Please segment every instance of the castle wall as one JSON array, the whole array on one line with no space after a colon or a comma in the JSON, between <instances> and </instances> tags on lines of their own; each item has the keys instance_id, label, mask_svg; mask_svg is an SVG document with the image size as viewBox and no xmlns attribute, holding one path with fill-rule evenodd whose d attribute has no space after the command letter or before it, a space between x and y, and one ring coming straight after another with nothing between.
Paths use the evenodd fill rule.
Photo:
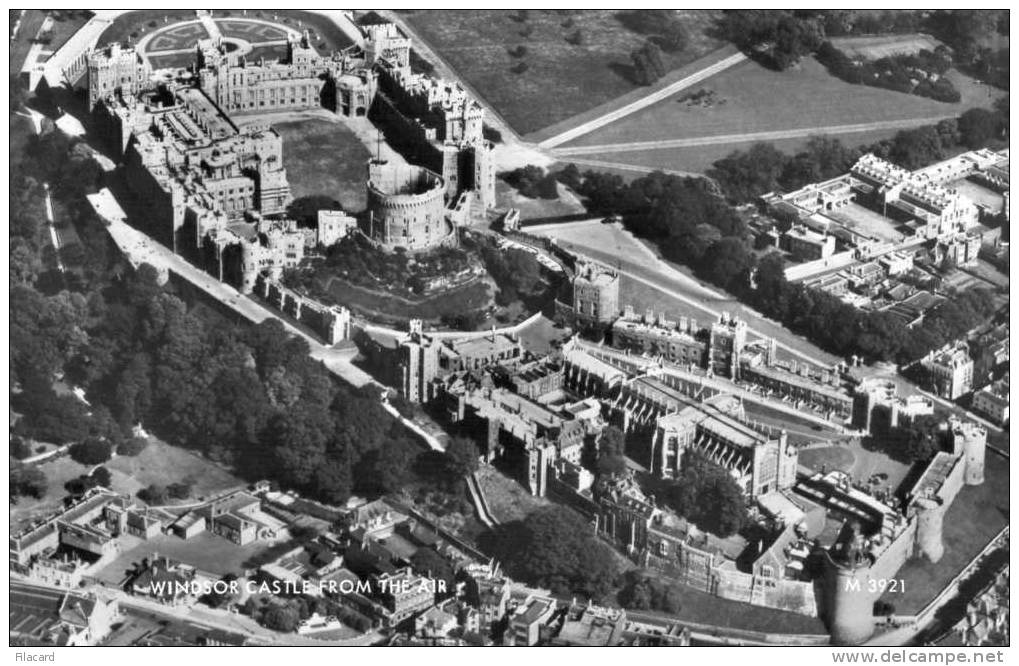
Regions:
<instances>
[{"instance_id":1,"label":"castle wall","mask_svg":"<svg viewBox=\"0 0 1019 666\"><path fill-rule=\"evenodd\" d=\"M325 305L303 297L263 274L259 274L255 282L255 291L265 301L275 308L311 329L328 344L336 344L351 337L351 319L349 311L345 308Z\"/></svg>"}]
</instances>

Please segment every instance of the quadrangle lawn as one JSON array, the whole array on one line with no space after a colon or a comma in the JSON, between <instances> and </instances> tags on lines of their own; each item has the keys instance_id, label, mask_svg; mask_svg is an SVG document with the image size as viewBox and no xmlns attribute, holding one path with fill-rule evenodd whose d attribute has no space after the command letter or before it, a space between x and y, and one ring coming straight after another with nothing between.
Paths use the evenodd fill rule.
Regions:
<instances>
[{"instance_id":1,"label":"quadrangle lawn","mask_svg":"<svg viewBox=\"0 0 1019 666\"><path fill-rule=\"evenodd\" d=\"M340 202L345 211L354 212L363 210L366 205L366 164L371 155L356 135L342 124L315 119L274 124L274 128L282 135L284 143L284 161L294 198L315 195L330 196Z\"/></svg>"},{"instance_id":2,"label":"quadrangle lawn","mask_svg":"<svg viewBox=\"0 0 1019 666\"><path fill-rule=\"evenodd\" d=\"M631 66L630 53L644 43L645 37L628 29L615 16L616 10L592 10L569 12L530 10L525 21L517 21L516 12L481 10L456 12L430 10L403 13L403 18L436 51L521 134L530 133L588 110L637 88L626 76ZM721 43L704 34L715 18L714 12L698 10L679 10L679 15L690 33L690 45L683 51L663 57L667 70L680 67L719 47ZM580 46L565 40L579 29L585 39ZM528 49L523 57L512 57L508 51L521 45ZM519 74L510 70L519 61L525 62L529 69Z\"/></svg>"}]
</instances>

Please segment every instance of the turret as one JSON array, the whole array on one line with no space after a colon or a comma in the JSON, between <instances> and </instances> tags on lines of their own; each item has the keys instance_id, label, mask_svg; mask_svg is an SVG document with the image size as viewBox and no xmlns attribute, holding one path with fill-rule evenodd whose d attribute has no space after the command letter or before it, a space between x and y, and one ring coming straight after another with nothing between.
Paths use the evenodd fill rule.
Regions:
<instances>
[{"instance_id":1,"label":"turret","mask_svg":"<svg viewBox=\"0 0 1019 666\"><path fill-rule=\"evenodd\" d=\"M944 511L944 506L937 498L918 498L913 502L916 510L917 529L914 552L917 557L925 557L933 563L939 562L944 553L942 530Z\"/></svg>"}]
</instances>

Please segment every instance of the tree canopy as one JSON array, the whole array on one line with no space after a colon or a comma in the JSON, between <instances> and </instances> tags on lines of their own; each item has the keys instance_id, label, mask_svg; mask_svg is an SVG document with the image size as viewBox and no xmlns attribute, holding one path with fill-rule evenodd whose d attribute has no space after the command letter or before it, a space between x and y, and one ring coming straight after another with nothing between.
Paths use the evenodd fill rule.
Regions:
<instances>
[{"instance_id":1,"label":"tree canopy","mask_svg":"<svg viewBox=\"0 0 1019 666\"><path fill-rule=\"evenodd\" d=\"M682 455L680 475L668 488L665 497L666 501L672 508L692 522L699 528L725 538L737 532L749 520L743 491L725 469L693 450L687 450Z\"/></svg>"},{"instance_id":2,"label":"tree canopy","mask_svg":"<svg viewBox=\"0 0 1019 666\"><path fill-rule=\"evenodd\" d=\"M547 505L529 514L522 520L504 524L499 527L492 543L494 554L513 578L550 589L556 594L580 594L595 600L602 598L610 589L616 576L612 550L595 536L593 527L574 511L561 505Z\"/></svg>"}]
</instances>

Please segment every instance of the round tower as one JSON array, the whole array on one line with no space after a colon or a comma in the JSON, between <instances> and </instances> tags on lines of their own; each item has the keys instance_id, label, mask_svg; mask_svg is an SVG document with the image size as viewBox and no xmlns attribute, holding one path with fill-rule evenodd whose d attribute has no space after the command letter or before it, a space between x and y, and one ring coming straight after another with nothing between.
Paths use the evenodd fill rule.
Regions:
<instances>
[{"instance_id":1,"label":"round tower","mask_svg":"<svg viewBox=\"0 0 1019 666\"><path fill-rule=\"evenodd\" d=\"M875 628L873 614L876 586L871 574L872 559L866 551L865 542L859 523L853 520L844 526L836 544L822 555L824 563L824 612L833 645L858 645L864 643L873 635Z\"/></svg>"},{"instance_id":2,"label":"round tower","mask_svg":"<svg viewBox=\"0 0 1019 666\"><path fill-rule=\"evenodd\" d=\"M925 557L932 562L936 563L940 560L944 553L942 534L944 507L936 498L916 498L913 505L916 509L917 530L914 551L915 555Z\"/></svg>"},{"instance_id":3,"label":"round tower","mask_svg":"<svg viewBox=\"0 0 1019 666\"><path fill-rule=\"evenodd\" d=\"M869 566L858 567L826 556L825 567L826 604L827 625L834 645L859 645L870 639L875 629L873 614L874 594L870 591L871 579Z\"/></svg>"}]
</instances>

